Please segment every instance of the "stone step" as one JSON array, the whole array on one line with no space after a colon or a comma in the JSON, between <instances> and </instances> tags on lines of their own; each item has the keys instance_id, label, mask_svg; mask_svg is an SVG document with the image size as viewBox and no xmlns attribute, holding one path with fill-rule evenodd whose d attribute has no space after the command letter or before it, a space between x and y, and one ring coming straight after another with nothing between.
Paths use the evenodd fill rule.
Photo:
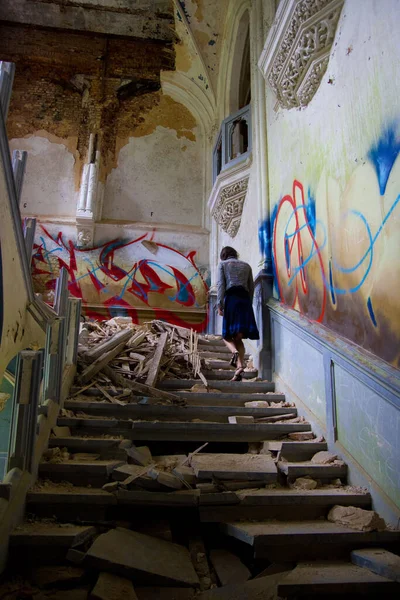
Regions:
<instances>
[{"instance_id":1,"label":"stone step","mask_svg":"<svg viewBox=\"0 0 400 600\"><path fill-rule=\"evenodd\" d=\"M244 394L240 393L208 392L201 393L178 390L173 393L185 399L189 405L194 406L244 406L245 402L256 401L268 401L272 407L274 402L285 402L285 395L283 394L271 392L265 393L254 393Z\"/></svg>"},{"instance_id":2,"label":"stone step","mask_svg":"<svg viewBox=\"0 0 400 600\"><path fill-rule=\"evenodd\" d=\"M78 526L69 524L65 526L56 523L40 522L26 522L14 529L10 536L10 547L15 547L19 548L29 546L35 548L42 546L47 546L60 547L66 549L82 544L93 538L96 534L96 528L91 526Z\"/></svg>"},{"instance_id":3,"label":"stone step","mask_svg":"<svg viewBox=\"0 0 400 600\"><path fill-rule=\"evenodd\" d=\"M234 374L234 371L223 369L218 370L212 369L214 370L204 370L203 374L208 381L215 381L213 380L222 381L230 381ZM247 379L255 379L258 375L258 370L253 370L251 371L246 371L242 373L242 378L246 380Z\"/></svg>"},{"instance_id":4,"label":"stone step","mask_svg":"<svg viewBox=\"0 0 400 600\"><path fill-rule=\"evenodd\" d=\"M345 561L317 561L313 563L300 563L278 583L277 592L279 597L286 598L294 598L314 596L323 597L327 594L336 594L341 597L345 594L351 595L356 594L364 594L369 598L382 596L387 599L387 594L400 593L400 584Z\"/></svg>"},{"instance_id":5,"label":"stone step","mask_svg":"<svg viewBox=\"0 0 400 600\"><path fill-rule=\"evenodd\" d=\"M277 471L275 463L266 455L236 454L226 454L220 453L216 454L200 453L192 457L191 464L196 476L200 480L210 480L217 479L218 481L233 480L254 481L259 480L266 484L277 482Z\"/></svg>"},{"instance_id":6,"label":"stone step","mask_svg":"<svg viewBox=\"0 0 400 600\"><path fill-rule=\"evenodd\" d=\"M297 414L297 410L293 408L276 408L272 407L264 408L255 408L220 406L166 406L152 404L146 405L131 403L124 406L110 403L95 401L84 402L80 401L66 400L64 407L74 411L82 411L91 415L95 415L112 416L118 418L145 420L188 421L195 419L218 422L228 422L228 417L234 415L242 415L251 416L258 418L288 414Z\"/></svg>"},{"instance_id":7,"label":"stone step","mask_svg":"<svg viewBox=\"0 0 400 600\"><path fill-rule=\"evenodd\" d=\"M206 360L206 365L208 369L203 369L203 373L206 375L208 372L209 369L216 369L220 369L229 370L230 372L234 372L235 371L235 367L230 365L228 360L218 360L208 359L210 360Z\"/></svg>"},{"instance_id":8,"label":"stone step","mask_svg":"<svg viewBox=\"0 0 400 600\"><path fill-rule=\"evenodd\" d=\"M104 461L100 460L94 461L75 461L71 460L60 463L55 463L43 462L39 464L39 477L43 479L49 479L56 482L67 481L75 485L85 486L90 485L94 487L100 487L109 481L110 476L114 469L126 463L123 461L108 460Z\"/></svg>"},{"instance_id":9,"label":"stone step","mask_svg":"<svg viewBox=\"0 0 400 600\"><path fill-rule=\"evenodd\" d=\"M275 388L275 383L266 381L248 382L213 381L210 387L225 393L229 393L229 392L242 394L274 392ZM177 379L163 380L158 386L162 390L170 391L181 390L188 390L195 385L201 385L201 380L185 379L179 380Z\"/></svg>"},{"instance_id":10,"label":"stone step","mask_svg":"<svg viewBox=\"0 0 400 600\"><path fill-rule=\"evenodd\" d=\"M232 354L229 350L224 350L223 348L219 348L209 349L204 350L200 347L199 352L200 357L206 359L221 360L230 361ZM246 353L244 356L245 360L248 360L250 357L250 355Z\"/></svg>"},{"instance_id":11,"label":"stone step","mask_svg":"<svg viewBox=\"0 0 400 600\"><path fill-rule=\"evenodd\" d=\"M271 443L268 447L273 448L281 447L280 456L285 458L289 463L294 462L309 461L317 452L326 451L328 447L326 442L319 442L307 441L303 442L289 441L278 442L274 447Z\"/></svg>"},{"instance_id":12,"label":"stone step","mask_svg":"<svg viewBox=\"0 0 400 600\"><path fill-rule=\"evenodd\" d=\"M262 558L278 560L286 556L286 560L310 558L310 556L319 557L326 555L333 557L346 553L351 549L381 545L385 547L400 542L400 532L389 530L378 532L361 532L324 520L282 521L269 520L256 522L225 522L220 525L222 532L254 547L255 558Z\"/></svg>"},{"instance_id":13,"label":"stone step","mask_svg":"<svg viewBox=\"0 0 400 600\"><path fill-rule=\"evenodd\" d=\"M293 521L325 518L332 507L337 504L344 506L355 506L366 509L371 507L371 495L366 492L356 492L351 488L343 488L333 489L321 488L313 490L301 490L285 488L273 489L259 489L240 491L235 491L240 503L228 506L200 506L200 521L209 523L244 520L257 520L272 519Z\"/></svg>"},{"instance_id":14,"label":"stone step","mask_svg":"<svg viewBox=\"0 0 400 600\"><path fill-rule=\"evenodd\" d=\"M221 335L221 337L210 339L199 338L198 341L198 346L204 346L215 345L217 346L226 348L226 346Z\"/></svg>"},{"instance_id":15,"label":"stone step","mask_svg":"<svg viewBox=\"0 0 400 600\"><path fill-rule=\"evenodd\" d=\"M118 438L88 437L75 436L65 437L53 437L55 436L49 438L49 447L58 447L62 448L66 447L70 453L93 453L100 454L101 458L118 460L121 459L126 459L126 454L125 450L119 448L122 439Z\"/></svg>"},{"instance_id":16,"label":"stone step","mask_svg":"<svg viewBox=\"0 0 400 600\"><path fill-rule=\"evenodd\" d=\"M199 342L198 345L198 350L201 352L207 351L210 352L218 352L232 356L232 352L227 348L223 341L219 342L221 343L217 343L211 342L210 343L204 342Z\"/></svg>"},{"instance_id":17,"label":"stone step","mask_svg":"<svg viewBox=\"0 0 400 600\"><path fill-rule=\"evenodd\" d=\"M104 434L121 435L125 438L133 440L160 441L238 442L258 442L271 439L291 433L303 431L311 431L311 426L307 423L279 423L233 424L225 423L159 422L155 425L151 422L136 422L107 419L62 418L58 420L59 425L70 427L74 434L83 435Z\"/></svg>"},{"instance_id":18,"label":"stone step","mask_svg":"<svg viewBox=\"0 0 400 600\"><path fill-rule=\"evenodd\" d=\"M333 463L325 465L315 464L310 461L298 462L286 462L278 461L278 470L288 476L288 480L292 481L300 477L309 476L316 480L322 480L339 478L342 479L347 477L347 464L341 464L337 465Z\"/></svg>"}]
</instances>

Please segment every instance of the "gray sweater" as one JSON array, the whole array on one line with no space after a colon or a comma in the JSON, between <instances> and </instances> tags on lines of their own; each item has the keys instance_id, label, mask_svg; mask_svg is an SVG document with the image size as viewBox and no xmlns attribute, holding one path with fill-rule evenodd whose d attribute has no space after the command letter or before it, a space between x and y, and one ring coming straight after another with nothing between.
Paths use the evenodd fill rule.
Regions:
<instances>
[{"instance_id":1,"label":"gray sweater","mask_svg":"<svg viewBox=\"0 0 400 600\"><path fill-rule=\"evenodd\" d=\"M234 258L219 262L218 271L217 296L218 307L223 309L224 305L224 299L226 291L233 286L243 286L249 293L251 301L253 300L254 290L254 284L251 267L248 263Z\"/></svg>"}]
</instances>

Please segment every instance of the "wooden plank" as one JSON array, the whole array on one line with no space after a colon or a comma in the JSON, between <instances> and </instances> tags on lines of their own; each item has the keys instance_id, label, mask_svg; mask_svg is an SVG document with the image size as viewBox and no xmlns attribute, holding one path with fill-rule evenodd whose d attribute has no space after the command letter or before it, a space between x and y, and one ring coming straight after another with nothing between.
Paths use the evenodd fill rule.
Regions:
<instances>
[{"instance_id":1,"label":"wooden plank","mask_svg":"<svg viewBox=\"0 0 400 600\"><path fill-rule=\"evenodd\" d=\"M303 521L290 521L230 522L221 524L221 528L224 533L254 547L260 558L262 548L268 545L280 546L285 545L299 544L303 546L310 544L316 545L325 543L332 544L344 544L348 543L361 545L371 543L400 542L400 532L396 531L370 532L361 532L323 520Z\"/></svg>"},{"instance_id":2,"label":"wooden plank","mask_svg":"<svg viewBox=\"0 0 400 600\"><path fill-rule=\"evenodd\" d=\"M151 422L132 422L132 429L130 433L126 433L127 437L132 435L132 440L163 441L189 441L208 442L212 441L229 442L251 442L262 441L275 438L281 435L286 435L291 432L296 431L310 431L312 427L308 424L287 424L283 423L275 424L234 425L221 423L179 423L159 422L156 427Z\"/></svg>"},{"instance_id":3,"label":"wooden plank","mask_svg":"<svg viewBox=\"0 0 400 600\"><path fill-rule=\"evenodd\" d=\"M127 379L117 373L109 366L104 366L102 371L114 384L123 388L128 388L135 392L144 396L150 396L174 402L175 401L180 401L180 398L174 394L167 391L163 391L159 389Z\"/></svg>"},{"instance_id":4,"label":"wooden plank","mask_svg":"<svg viewBox=\"0 0 400 600\"><path fill-rule=\"evenodd\" d=\"M24 523L16 528L10 535L10 546L41 546L48 545L68 548L79 545L92 538L97 532L95 527L79 526L71 525L67 527L58 524L43 522L33 522L31 523Z\"/></svg>"},{"instance_id":5,"label":"wooden plank","mask_svg":"<svg viewBox=\"0 0 400 600\"><path fill-rule=\"evenodd\" d=\"M85 369L79 377L79 381L83 384L87 383L109 363L114 358L119 354L120 354L125 347L125 342L124 341L105 354L103 354Z\"/></svg>"},{"instance_id":6,"label":"wooden plank","mask_svg":"<svg viewBox=\"0 0 400 600\"><path fill-rule=\"evenodd\" d=\"M277 470L274 462L264 455L240 454L199 454L192 458L192 463L196 476L200 479L211 479L214 477L220 480L260 480L264 483L274 483L277 479Z\"/></svg>"},{"instance_id":7,"label":"wooden plank","mask_svg":"<svg viewBox=\"0 0 400 600\"><path fill-rule=\"evenodd\" d=\"M161 360L162 359L165 347L168 337L168 332L164 332L160 337L158 341L156 350L152 359L148 375L146 381L146 385L154 387L157 381L159 373Z\"/></svg>"},{"instance_id":8,"label":"wooden plank","mask_svg":"<svg viewBox=\"0 0 400 600\"><path fill-rule=\"evenodd\" d=\"M337 594L341 596L345 594L365 594L369 597L378 597L382 593L384 598L386 593L400 592L399 587L396 583L362 568L343 561L320 561L312 563L301 563L278 584L278 596L286 598L314 595Z\"/></svg>"},{"instance_id":9,"label":"wooden plank","mask_svg":"<svg viewBox=\"0 0 400 600\"><path fill-rule=\"evenodd\" d=\"M353 564L366 569L381 576L400 583L400 557L382 548L368 548L366 549L354 550L351 554L351 560Z\"/></svg>"},{"instance_id":10,"label":"wooden plank","mask_svg":"<svg viewBox=\"0 0 400 600\"><path fill-rule=\"evenodd\" d=\"M122 343L126 344L130 338L134 335L134 331L129 328L118 332L113 335L112 337L101 343L96 345L84 354L84 358L91 362L96 360L104 354L109 352L117 346L121 345Z\"/></svg>"},{"instance_id":11,"label":"wooden plank","mask_svg":"<svg viewBox=\"0 0 400 600\"><path fill-rule=\"evenodd\" d=\"M210 387L214 388L226 393L229 392L244 394L259 392L265 393L274 391L275 385L273 382L262 381L250 382L244 381L240 382L224 381L220 381L214 380ZM158 387L162 390L190 390L194 385L199 384L199 381L194 379L187 379L177 380L172 379L170 380L165 380L160 383ZM261 400L265 398L257 398Z\"/></svg>"},{"instance_id":12,"label":"wooden plank","mask_svg":"<svg viewBox=\"0 0 400 600\"><path fill-rule=\"evenodd\" d=\"M291 480L308 475L314 479L327 479L344 478L347 474L347 465L343 463L338 465L334 464L321 465L312 463L310 461L300 462L288 462L278 461L278 470L287 475Z\"/></svg>"},{"instance_id":13,"label":"wooden plank","mask_svg":"<svg viewBox=\"0 0 400 600\"><path fill-rule=\"evenodd\" d=\"M117 418L118 417L149 420L168 420L189 421L195 418L226 423L228 418L234 410L235 415L246 416L251 416L257 418L286 414L288 413L293 414L293 408L274 408L270 407L266 408L227 407L221 406L186 406L162 405L140 404L131 403L119 406L102 402L88 402L66 401L64 405L66 409L83 411L88 414L99 415L112 415ZM317 448L314 453L318 452L319 448Z\"/></svg>"}]
</instances>

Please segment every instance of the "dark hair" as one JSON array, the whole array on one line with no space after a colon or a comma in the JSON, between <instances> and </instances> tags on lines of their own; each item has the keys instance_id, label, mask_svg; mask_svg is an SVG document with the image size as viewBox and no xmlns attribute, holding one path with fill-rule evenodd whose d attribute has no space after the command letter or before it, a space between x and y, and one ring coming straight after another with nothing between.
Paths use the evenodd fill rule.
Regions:
<instances>
[{"instance_id":1,"label":"dark hair","mask_svg":"<svg viewBox=\"0 0 400 600\"><path fill-rule=\"evenodd\" d=\"M238 259L238 255L237 251L234 248L227 246L221 250L220 257L222 261L232 258Z\"/></svg>"}]
</instances>

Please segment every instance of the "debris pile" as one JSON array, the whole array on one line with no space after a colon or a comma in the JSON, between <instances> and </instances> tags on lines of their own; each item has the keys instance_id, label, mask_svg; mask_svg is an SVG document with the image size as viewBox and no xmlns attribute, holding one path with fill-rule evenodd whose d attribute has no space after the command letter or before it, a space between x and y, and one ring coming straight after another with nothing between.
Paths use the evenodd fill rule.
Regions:
<instances>
[{"instance_id":1,"label":"debris pile","mask_svg":"<svg viewBox=\"0 0 400 600\"><path fill-rule=\"evenodd\" d=\"M78 394L91 387L97 387L107 399L115 403L134 393L150 396L157 396L167 400L173 400L175 395L155 390L155 385L165 378L185 379L199 377L206 386L207 382L201 371L202 363L197 347L199 335L194 331L155 320L139 325L133 325L130 318L116 317L107 321L101 322L89 321L82 324L79 338L78 353L78 381L81 386ZM118 395L115 388L123 388L122 393ZM105 388L111 387L112 395Z\"/></svg>"}]
</instances>

